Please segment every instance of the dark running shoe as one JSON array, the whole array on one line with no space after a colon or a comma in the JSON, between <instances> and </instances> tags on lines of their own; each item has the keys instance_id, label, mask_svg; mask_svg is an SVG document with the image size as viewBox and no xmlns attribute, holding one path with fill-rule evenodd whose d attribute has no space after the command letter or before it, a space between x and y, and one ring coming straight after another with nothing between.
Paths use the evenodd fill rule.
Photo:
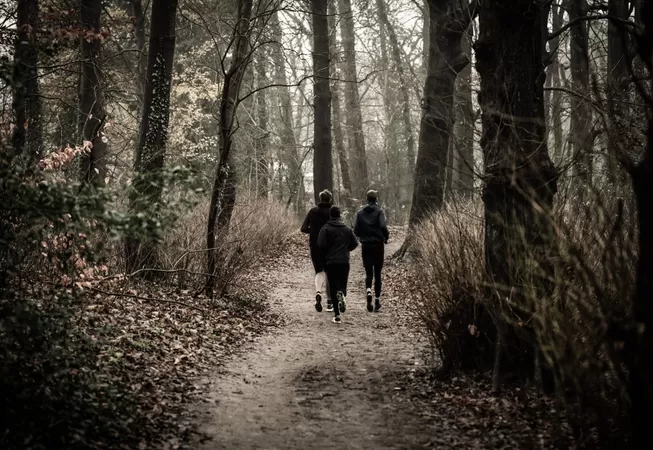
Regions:
<instances>
[{"instance_id":1,"label":"dark running shoe","mask_svg":"<svg viewBox=\"0 0 653 450\"><path fill-rule=\"evenodd\" d=\"M317 292L315 298L316 302L315 304L315 308L317 312L322 312L323 308L322 305L322 296L320 292Z\"/></svg>"},{"instance_id":2,"label":"dark running shoe","mask_svg":"<svg viewBox=\"0 0 653 450\"><path fill-rule=\"evenodd\" d=\"M329 299L327 299L326 311L329 312L333 312L333 304L331 300Z\"/></svg>"},{"instance_id":3,"label":"dark running shoe","mask_svg":"<svg viewBox=\"0 0 653 450\"><path fill-rule=\"evenodd\" d=\"M339 315L337 316L336 316L332 319L333 323L337 324L341 324L342 323L341 318Z\"/></svg>"},{"instance_id":4,"label":"dark running shoe","mask_svg":"<svg viewBox=\"0 0 653 450\"><path fill-rule=\"evenodd\" d=\"M346 299L344 295L341 291L338 291L337 294L337 299L339 303L339 309L341 313L344 313L346 310Z\"/></svg>"},{"instance_id":5,"label":"dark running shoe","mask_svg":"<svg viewBox=\"0 0 653 450\"><path fill-rule=\"evenodd\" d=\"M381 309L381 305L380 298L376 298L375 300L374 311L377 312Z\"/></svg>"},{"instance_id":6,"label":"dark running shoe","mask_svg":"<svg viewBox=\"0 0 653 450\"><path fill-rule=\"evenodd\" d=\"M368 312L372 312L373 310L373 298L371 289L367 289L367 310Z\"/></svg>"}]
</instances>

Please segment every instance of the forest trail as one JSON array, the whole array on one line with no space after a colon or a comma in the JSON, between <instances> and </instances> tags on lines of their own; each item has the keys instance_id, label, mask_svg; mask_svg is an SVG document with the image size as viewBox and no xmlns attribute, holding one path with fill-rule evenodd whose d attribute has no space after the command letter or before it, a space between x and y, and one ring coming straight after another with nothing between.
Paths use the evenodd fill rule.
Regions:
<instances>
[{"instance_id":1,"label":"forest trail","mask_svg":"<svg viewBox=\"0 0 653 450\"><path fill-rule=\"evenodd\" d=\"M340 325L331 322L332 313L317 313L314 308L314 273L308 257L298 261L295 270L276 272L269 296L273 310L284 316L285 326L264 336L229 363L213 382L202 431L212 437L200 448L209 449L413 449L430 447L428 428L434 425L431 420L408 413L392 399L399 389L390 381L395 373L409 371L420 363L421 348L408 330L394 323L395 309L391 298L385 298L380 313L370 313L365 310L364 278L359 249L351 254L352 261L347 310ZM398 244L389 244L385 257L393 252Z\"/></svg>"}]
</instances>

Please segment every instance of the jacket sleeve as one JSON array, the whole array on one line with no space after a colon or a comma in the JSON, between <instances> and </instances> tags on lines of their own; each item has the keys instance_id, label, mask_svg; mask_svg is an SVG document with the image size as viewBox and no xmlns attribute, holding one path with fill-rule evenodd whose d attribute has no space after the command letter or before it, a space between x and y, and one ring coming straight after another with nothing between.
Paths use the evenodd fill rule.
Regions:
<instances>
[{"instance_id":1,"label":"jacket sleeve","mask_svg":"<svg viewBox=\"0 0 653 450\"><path fill-rule=\"evenodd\" d=\"M353 251L358 245L358 241L353 231L350 228L350 240L348 249L349 251Z\"/></svg>"},{"instance_id":2,"label":"jacket sleeve","mask_svg":"<svg viewBox=\"0 0 653 450\"><path fill-rule=\"evenodd\" d=\"M318 237L317 243L318 247L322 249L326 248L328 240L327 237L327 227L323 226L320 231Z\"/></svg>"},{"instance_id":3,"label":"jacket sleeve","mask_svg":"<svg viewBox=\"0 0 653 450\"><path fill-rule=\"evenodd\" d=\"M309 210L302 224L301 228L301 232L307 234L311 233L310 232L310 221L311 211Z\"/></svg>"},{"instance_id":4,"label":"jacket sleeve","mask_svg":"<svg viewBox=\"0 0 653 450\"><path fill-rule=\"evenodd\" d=\"M359 213L357 213L355 219L353 231L355 235L360 237L360 224Z\"/></svg>"},{"instance_id":5,"label":"jacket sleeve","mask_svg":"<svg viewBox=\"0 0 653 450\"><path fill-rule=\"evenodd\" d=\"M389 239L389 231L387 227L387 224L385 215L383 210L380 211L379 219L379 223L383 236L386 241Z\"/></svg>"}]
</instances>

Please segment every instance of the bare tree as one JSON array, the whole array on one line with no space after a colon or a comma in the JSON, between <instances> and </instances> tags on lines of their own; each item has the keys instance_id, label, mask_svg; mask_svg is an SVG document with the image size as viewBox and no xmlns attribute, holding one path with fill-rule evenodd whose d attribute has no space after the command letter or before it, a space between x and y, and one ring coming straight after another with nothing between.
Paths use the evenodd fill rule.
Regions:
<instances>
[{"instance_id":1,"label":"bare tree","mask_svg":"<svg viewBox=\"0 0 653 450\"><path fill-rule=\"evenodd\" d=\"M362 198L369 187L369 183L363 124L357 78L355 39L353 11L350 0L338 0L338 6L340 18L343 53L342 65L344 78L346 79L345 89L345 101L346 105L345 114L347 127L348 145L350 152L350 169L357 175L352 179L353 189L352 196L358 199Z\"/></svg>"},{"instance_id":2,"label":"bare tree","mask_svg":"<svg viewBox=\"0 0 653 450\"><path fill-rule=\"evenodd\" d=\"M222 95L220 105L220 154L212 191L207 230L207 246L208 252L207 273L209 274L205 288L207 295L212 296L215 284L214 274L216 269L219 255L216 245L216 237L228 230L236 198L236 174L232 149L234 126L241 85L246 70L251 60L252 4L253 0L239 0L238 7L237 23L233 34L233 53L229 69L225 75Z\"/></svg>"},{"instance_id":3,"label":"bare tree","mask_svg":"<svg viewBox=\"0 0 653 450\"><path fill-rule=\"evenodd\" d=\"M256 62L257 87L256 100L258 127L261 135L256 138L255 145L255 157L256 190L258 197L267 198L268 194L268 182L267 157L269 150L268 111L266 88L269 83L267 73L267 54L261 49Z\"/></svg>"},{"instance_id":4,"label":"bare tree","mask_svg":"<svg viewBox=\"0 0 653 450\"><path fill-rule=\"evenodd\" d=\"M481 141L484 157L485 256L487 274L498 288L492 294L497 307L510 295L513 314L520 315L520 287L527 283L535 289L545 289L550 263L548 256L552 248L548 217L556 190L557 174L548 153L543 99L545 38L542 23L544 10L538 0L498 0L490 4L483 3L479 13L480 36L476 44L477 68L481 78L480 102L482 110L483 135ZM497 385L502 374L509 373L526 378L534 375L535 345L525 332L519 332L499 321L497 350L493 380ZM533 254L539 267L547 273L541 277L533 269ZM514 24L506 29L505 23Z\"/></svg>"},{"instance_id":5,"label":"bare tree","mask_svg":"<svg viewBox=\"0 0 653 450\"><path fill-rule=\"evenodd\" d=\"M324 189L333 189L331 121L331 95L329 83L330 60L329 51L329 34L327 14L327 4L322 0L311 0L311 9L313 25L313 60L314 82L314 161L313 165L314 179L314 196L317 203L319 192Z\"/></svg>"},{"instance_id":6,"label":"bare tree","mask_svg":"<svg viewBox=\"0 0 653 450\"><path fill-rule=\"evenodd\" d=\"M106 162L107 146L100 135L100 129L105 120L104 99L100 61L101 41L99 36L102 7L102 0L82 0L80 6L82 33L80 40L82 63L81 61L80 92L80 106L79 125L83 139L92 143L90 152L82 156L82 180L95 186L103 186L106 175Z\"/></svg>"}]
</instances>

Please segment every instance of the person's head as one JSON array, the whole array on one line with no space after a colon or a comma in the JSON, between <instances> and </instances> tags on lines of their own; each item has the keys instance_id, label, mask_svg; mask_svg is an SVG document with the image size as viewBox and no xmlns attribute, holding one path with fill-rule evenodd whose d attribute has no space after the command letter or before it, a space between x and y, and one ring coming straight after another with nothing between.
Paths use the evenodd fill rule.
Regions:
<instances>
[{"instance_id":1,"label":"person's head","mask_svg":"<svg viewBox=\"0 0 653 450\"><path fill-rule=\"evenodd\" d=\"M325 189L319 193L319 201L322 203L331 203L333 198L332 194L329 190Z\"/></svg>"},{"instance_id":2,"label":"person's head","mask_svg":"<svg viewBox=\"0 0 653 450\"><path fill-rule=\"evenodd\" d=\"M341 211L339 207L334 205L329 209L330 218L335 219L340 219L341 217Z\"/></svg>"},{"instance_id":3,"label":"person's head","mask_svg":"<svg viewBox=\"0 0 653 450\"><path fill-rule=\"evenodd\" d=\"M367 201L369 203L376 203L378 199L378 195L377 191L373 190L369 190L366 195Z\"/></svg>"}]
</instances>

